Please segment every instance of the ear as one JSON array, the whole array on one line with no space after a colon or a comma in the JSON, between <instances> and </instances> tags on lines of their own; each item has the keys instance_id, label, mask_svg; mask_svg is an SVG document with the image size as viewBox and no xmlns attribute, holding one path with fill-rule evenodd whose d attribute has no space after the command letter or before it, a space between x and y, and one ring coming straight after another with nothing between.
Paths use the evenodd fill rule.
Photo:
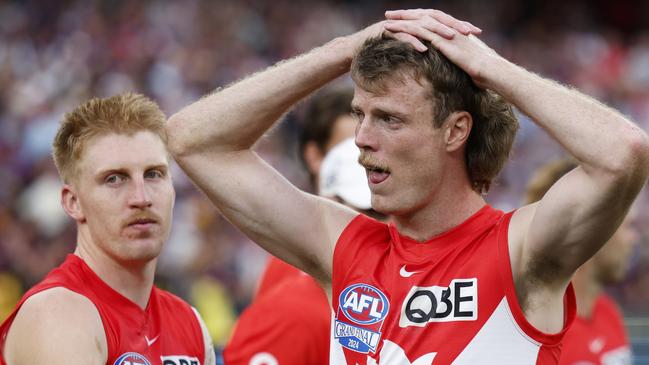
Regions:
<instances>
[{"instance_id":1,"label":"ear","mask_svg":"<svg viewBox=\"0 0 649 365\"><path fill-rule=\"evenodd\" d=\"M318 146L314 141L310 141L305 144L303 156L307 166L309 173L318 177L320 168L324 155Z\"/></svg>"},{"instance_id":2,"label":"ear","mask_svg":"<svg viewBox=\"0 0 649 365\"><path fill-rule=\"evenodd\" d=\"M61 204L65 212L72 218L79 223L85 222L85 216L83 213L82 208L80 204L79 198L74 189L71 185L65 184L64 185L61 191Z\"/></svg>"},{"instance_id":3,"label":"ear","mask_svg":"<svg viewBox=\"0 0 649 365\"><path fill-rule=\"evenodd\" d=\"M446 127L446 149L450 152L455 151L463 147L468 139L472 128L472 118L470 114L465 111L459 112L452 112L445 123Z\"/></svg>"}]
</instances>

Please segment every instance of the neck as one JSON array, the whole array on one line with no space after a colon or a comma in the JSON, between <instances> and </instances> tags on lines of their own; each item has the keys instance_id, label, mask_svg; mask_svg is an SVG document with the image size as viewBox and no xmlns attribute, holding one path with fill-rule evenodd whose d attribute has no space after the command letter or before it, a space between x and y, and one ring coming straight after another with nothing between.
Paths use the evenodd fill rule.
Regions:
<instances>
[{"instance_id":1,"label":"neck","mask_svg":"<svg viewBox=\"0 0 649 365\"><path fill-rule=\"evenodd\" d=\"M425 241L460 224L480 209L485 205L485 201L479 194L472 190L468 184L447 184L441 187L436 193L436 197L426 206L410 214L394 217L394 221L400 233L405 235L418 241Z\"/></svg>"},{"instance_id":2,"label":"neck","mask_svg":"<svg viewBox=\"0 0 649 365\"><path fill-rule=\"evenodd\" d=\"M144 263L126 263L120 262L109 256L96 245L91 239L89 234L84 234L79 230L77 241L78 242L74 254L80 257L93 271L103 281L113 289L139 306L140 308L145 309L148 303L154 280L155 270L157 259L152 260Z\"/></svg>"},{"instance_id":3,"label":"neck","mask_svg":"<svg viewBox=\"0 0 649 365\"><path fill-rule=\"evenodd\" d=\"M590 318L592 315L594 306L597 299L603 291L603 287L594 277L594 271L589 262L587 262L577 270L573 278L573 284L575 291L577 302L577 313L579 317L586 318Z\"/></svg>"}]
</instances>

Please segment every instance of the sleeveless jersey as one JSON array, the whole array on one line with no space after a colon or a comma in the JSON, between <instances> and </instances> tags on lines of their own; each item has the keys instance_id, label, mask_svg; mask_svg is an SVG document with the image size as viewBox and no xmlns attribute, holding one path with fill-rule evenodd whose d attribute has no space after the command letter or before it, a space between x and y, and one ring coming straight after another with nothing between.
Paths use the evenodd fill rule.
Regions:
<instances>
[{"instance_id":1,"label":"sleeveless jersey","mask_svg":"<svg viewBox=\"0 0 649 365\"><path fill-rule=\"evenodd\" d=\"M560 365L632 365L632 355L624 323L617 305L607 295L602 294L597 299L594 305L592 314L590 318L584 318L577 316L574 323L567 332L563 340L563 348L560 360Z\"/></svg>"},{"instance_id":2,"label":"sleeveless jersey","mask_svg":"<svg viewBox=\"0 0 649 365\"><path fill-rule=\"evenodd\" d=\"M23 297L14 311L0 327L0 365L6 365L3 357L5 340L10 326L23 303L31 296L47 289L58 287L64 287L89 299L95 306L100 315L105 332L108 355L106 365L124 365L131 364L154 365L202 365L205 357L205 348L201 328L193 309L179 298L154 286L151 292L149 302L145 310L117 292L100 279L85 263L82 259L75 255L68 255L64 263L49 273L44 280L29 290Z\"/></svg>"},{"instance_id":3,"label":"sleeveless jersey","mask_svg":"<svg viewBox=\"0 0 649 365\"><path fill-rule=\"evenodd\" d=\"M251 304L240 316L232 336L223 353L224 363L228 365L328 365L331 309L325 292L313 278L294 267L276 258L271 258L262 278L260 287L255 298Z\"/></svg>"},{"instance_id":4,"label":"sleeveless jersey","mask_svg":"<svg viewBox=\"0 0 649 365\"><path fill-rule=\"evenodd\" d=\"M332 289L333 314L330 364L369 365L463 365L492 364L507 365L558 364L561 339L576 314L574 292L570 284L564 299L564 329L558 334L543 333L528 323L517 300L510 263L507 238L508 226L512 213L505 214L487 205L458 226L423 243L415 241L399 234L394 226L381 223L361 215L354 218L339 237L334 254Z\"/></svg>"}]
</instances>

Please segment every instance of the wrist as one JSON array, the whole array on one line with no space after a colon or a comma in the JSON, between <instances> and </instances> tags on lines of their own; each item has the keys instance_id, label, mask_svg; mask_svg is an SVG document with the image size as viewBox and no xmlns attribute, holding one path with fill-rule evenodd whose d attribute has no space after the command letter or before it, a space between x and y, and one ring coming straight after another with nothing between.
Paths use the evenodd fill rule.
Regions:
<instances>
[{"instance_id":1,"label":"wrist","mask_svg":"<svg viewBox=\"0 0 649 365\"><path fill-rule=\"evenodd\" d=\"M514 85L516 85L516 81L519 77L520 72L522 69L518 66L499 56L494 56L487 63L481 76L480 84L489 89L492 90L508 99L513 92Z\"/></svg>"}]
</instances>

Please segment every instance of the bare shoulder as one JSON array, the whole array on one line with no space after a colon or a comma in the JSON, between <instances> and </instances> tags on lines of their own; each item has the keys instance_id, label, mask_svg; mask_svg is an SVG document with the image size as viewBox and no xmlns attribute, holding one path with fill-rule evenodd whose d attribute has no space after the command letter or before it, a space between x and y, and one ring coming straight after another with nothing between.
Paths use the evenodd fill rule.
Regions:
<instances>
[{"instance_id":1,"label":"bare shoulder","mask_svg":"<svg viewBox=\"0 0 649 365\"><path fill-rule=\"evenodd\" d=\"M9 365L14 365L41 363L56 364L81 363L88 364L105 364L107 357L107 347L105 335L100 315L94 305L88 298L67 289L58 287L46 290L30 297L22 306L18 312L7 335L4 352L5 359Z\"/></svg>"},{"instance_id":2,"label":"bare shoulder","mask_svg":"<svg viewBox=\"0 0 649 365\"><path fill-rule=\"evenodd\" d=\"M517 268L522 255L527 233L532 223L538 202L521 207L514 212L510 221L508 229L508 239L511 263L514 270L514 275L516 275Z\"/></svg>"}]
</instances>

